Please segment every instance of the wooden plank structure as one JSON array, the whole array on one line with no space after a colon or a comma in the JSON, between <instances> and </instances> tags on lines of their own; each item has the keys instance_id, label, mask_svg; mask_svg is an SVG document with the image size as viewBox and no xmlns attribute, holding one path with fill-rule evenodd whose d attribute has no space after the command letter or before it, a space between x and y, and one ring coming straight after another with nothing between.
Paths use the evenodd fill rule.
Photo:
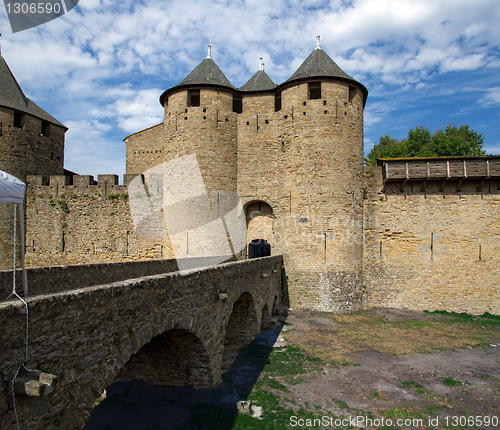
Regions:
<instances>
[{"instance_id":1,"label":"wooden plank structure","mask_svg":"<svg viewBox=\"0 0 500 430\"><path fill-rule=\"evenodd\" d=\"M424 187L427 180L440 181L457 180L461 183L465 180L478 180L482 183L486 180L500 178L500 155L493 156L455 157L438 157L422 158L418 157L410 158L387 158L377 159L377 163L383 167L383 171L384 189L387 182L402 182L402 188L407 181L424 181Z\"/></svg>"}]
</instances>

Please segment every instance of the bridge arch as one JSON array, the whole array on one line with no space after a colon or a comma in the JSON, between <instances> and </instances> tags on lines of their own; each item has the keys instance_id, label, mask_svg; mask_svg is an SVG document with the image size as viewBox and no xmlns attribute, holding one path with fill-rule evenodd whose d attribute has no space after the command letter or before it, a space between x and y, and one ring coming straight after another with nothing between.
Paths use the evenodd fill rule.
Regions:
<instances>
[{"instance_id":1,"label":"bridge arch","mask_svg":"<svg viewBox=\"0 0 500 430\"><path fill-rule=\"evenodd\" d=\"M181 329L172 329L155 336L127 361L121 369L117 380L137 380L162 385L190 386L196 388L202 388L214 384L212 366L207 349L196 335L189 331Z\"/></svg>"},{"instance_id":2,"label":"bridge arch","mask_svg":"<svg viewBox=\"0 0 500 430\"><path fill-rule=\"evenodd\" d=\"M234 304L226 329L224 341L224 349L222 357L221 372L227 371L234 360L239 350L246 346L255 336L259 331L258 317L253 296L249 293L245 291Z\"/></svg>"}]
</instances>

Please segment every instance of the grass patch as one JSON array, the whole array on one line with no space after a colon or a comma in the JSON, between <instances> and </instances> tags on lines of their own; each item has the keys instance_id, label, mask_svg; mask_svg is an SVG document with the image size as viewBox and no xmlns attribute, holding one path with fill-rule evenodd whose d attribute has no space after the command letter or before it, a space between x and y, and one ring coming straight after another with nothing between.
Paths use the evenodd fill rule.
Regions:
<instances>
[{"instance_id":1,"label":"grass patch","mask_svg":"<svg viewBox=\"0 0 500 430\"><path fill-rule=\"evenodd\" d=\"M494 315L487 312L481 315L473 315L466 313L460 313L445 311L424 311L424 313L432 315L440 315L467 322L476 323L494 326L500 326L500 315Z\"/></svg>"},{"instance_id":2,"label":"grass patch","mask_svg":"<svg viewBox=\"0 0 500 430\"><path fill-rule=\"evenodd\" d=\"M454 379L450 377L443 377L443 384L447 386L452 387L461 386L465 384L461 382Z\"/></svg>"},{"instance_id":3,"label":"grass patch","mask_svg":"<svg viewBox=\"0 0 500 430\"><path fill-rule=\"evenodd\" d=\"M215 430L219 428L224 429L229 429L234 421L235 417L235 413L231 414L227 413L221 408L216 405L203 404L199 403L189 407L190 417L186 423L179 428L183 430L200 429Z\"/></svg>"},{"instance_id":4,"label":"grass patch","mask_svg":"<svg viewBox=\"0 0 500 430\"><path fill-rule=\"evenodd\" d=\"M61 209L64 213L69 213L70 211L66 201L64 200L58 200L57 202L59 205Z\"/></svg>"},{"instance_id":5,"label":"grass patch","mask_svg":"<svg viewBox=\"0 0 500 430\"><path fill-rule=\"evenodd\" d=\"M440 406L436 405L430 405L424 409L424 413L428 415L439 415L435 413L436 410L440 410L441 408Z\"/></svg>"},{"instance_id":6,"label":"grass patch","mask_svg":"<svg viewBox=\"0 0 500 430\"><path fill-rule=\"evenodd\" d=\"M426 312L417 315L410 313L402 316L398 314L399 310L373 310L342 315L326 314L321 317L331 319L336 325L319 328L312 322L298 332L286 332L287 340L319 356L330 359L337 363L348 362L347 356L352 353L369 350L397 356L414 353L428 353L441 350L450 350L468 347L477 347L489 344L489 339L498 337L499 316L488 314L477 316L442 311ZM419 342L414 341L418 338Z\"/></svg>"},{"instance_id":7,"label":"grass patch","mask_svg":"<svg viewBox=\"0 0 500 430\"><path fill-rule=\"evenodd\" d=\"M322 366L323 362L322 358L311 355L305 350L302 347L290 346L275 348L272 354L268 357L268 361L263 370L268 374L284 377L287 377L310 373L317 370Z\"/></svg>"},{"instance_id":8,"label":"grass patch","mask_svg":"<svg viewBox=\"0 0 500 430\"><path fill-rule=\"evenodd\" d=\"M254 388L248 400L253 404L263 408L262 416L258 418L247 415L238 415L236 410L227 411L216 405L196 404L190 408L191 417L184 425L180 427L183 430L193 430L197 429L210 430L271 430L289 428L290 424L290 417L295 416L305 420L321 419L319 417L303 408L299 408L296 412L293 408L285 406L288 402L280 396L268 391L260 384Z\"/></svg>"},{"instance_id":9,"label":"grass patch","mask_svg":"<svg viewBox=\"0 0 500 430\"><path fill-rule=\"evenodd\" d=\"M402 386L409 388L417 388L421 389L424 388L423 386L415 381L404 381L406 382L402 382Z\"/></svg>"},{"instance_id":10,"label":"grass patch","mask_svg":"<svg viewBox=\"0 0 500 430\"><path fill-rule=\"evenodd\" d=\"M282 392L289 392L288 388L284 385L275 379L271 377L265 377L263 381L266 386L270 387Z\"/></svg>"}]
</instances>

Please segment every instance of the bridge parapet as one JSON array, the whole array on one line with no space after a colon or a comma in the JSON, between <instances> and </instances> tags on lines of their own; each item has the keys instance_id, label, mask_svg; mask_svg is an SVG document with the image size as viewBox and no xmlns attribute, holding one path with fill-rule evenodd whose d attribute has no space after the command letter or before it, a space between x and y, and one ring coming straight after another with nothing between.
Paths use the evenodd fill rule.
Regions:
<instances>
[{"instance_id":1,"label":"bridge parapet","mask_svg":"<svg viewBox=\"0 0 500 430\"><path fill-rule=\"evenodd\" d=\"M82 428L87 421L95 400L116 378L144 380L167 385L189 385L198 388L215 386L221 381L221 374L236 352L253 338L274 312L279 311L283 298L281 283L282 271L282 256L275 256L223 264L184 275L177 272L126 280L114 283L26 298L29 311L29 347L25 349L26 327L26 308L20 301L0 303L0 364L0 428L15 428L15 405L20 428L49 428L56 422L64 429ZM30 369L37 369L58 377L52 391L43 397L16 395L14 404L10 388L12 381L23 365ZM158 355L159 350L167 353Z\"/></svg>"},{"instance_id":2,"label":"bridge parapet","mask_svg":"<svg viewBox=\"0 0 500 430\"><path fill-rule=\"evenodd\" d=\"M77 289L129 279L178 271L178 261L182 261L190 267L204 267L206 261L213 261L213 258L185 258L183 259L170 259L112 262L58 266L50 266L27 268L27 275L29 282L29 295L37 295ZM0 297L6 297L12 292L12 270L1 270L0 275ZM16 272L16 285L17 291L22 291L22 272L19 268Z\"/></svg>"}]
</instances>

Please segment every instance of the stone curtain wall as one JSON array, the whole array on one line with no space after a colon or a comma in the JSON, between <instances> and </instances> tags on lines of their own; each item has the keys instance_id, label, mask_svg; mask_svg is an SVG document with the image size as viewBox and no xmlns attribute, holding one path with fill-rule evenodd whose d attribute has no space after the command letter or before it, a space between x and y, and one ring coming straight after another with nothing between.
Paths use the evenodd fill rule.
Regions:
<instances>
[{"instance_id":1,"label":"stone curtain wall","mask_svg":"<svg viewBox=\"0 0 500 430\"><path fill-rule=\"evenodd\" d=\"M406 182L401 191L402 183L387 183L383 193L381 167L371 167L366 169L364 277L368 306L384 306L425 310L443 310L481 314L485 312L500 314L500 180L472 181L446 181L443 188L441 181L430 181L424 186L423 181Z\"/></svg>"},{"instance_id":2,"label":"stone curtain wall","mask_svg":"<svg viewBox=\"0 0 500 430\"><path fill-rule=\"evenodd\" d=\"M141 174L152 167L162 163L164 159L165 144L164 139L164 124L161 123L126 137L124 140L126 144L126 170L127 174Z\"/></svg>"},{"instance_id":3,"label":"stone curtain wall","mask_svg":"<svg viewBox=\"0 0 500 430\"><path fill-rule=\"evenodd\" d=\"M153 381L158 384L181 383L199 388L216 386L221 380L221 366L227 367L227 358L243 346L260 331L262 315L270 315L263 308L277 310L276 303L282 303L281 275L282 257L277 256L225 264L182 276L177 273L152 276L66 292L28 298L29 314L29 358L25 367L42 370L57 377L53 392L41 397L15 396L19 427L28 430L46 429L56 425L62 430L82 428L87 421L94 402L117 377ZM10 430L16 428L10 384L25 357L26 315L24 306L18 301L0 304L0 364L0 428ZM157 357L148 344L152 339L154 345L173 353L167 356ZM182 373L175 375L157 370L170 367L182 369ZM230 343L228 352L224 343Z\"/></svg>"},{"instance_id":4,"label":"stone curtain wall","mask_svg":"<svg viewBox=\"0 0 500 430\"><path fill-rule=\"evenodd\" d=\"M133 221L130 213L128 189L125 185L118 185L118 178L114 175L99 175L98 185L91 176L51 176L47 179L41 176L30 176L27 194L26 262L30 266L38 266L80 264L113 261L156 259L169 256L165 253L166 238L150 238L138 237L135 233ZM130 177L126 175L125 182L129 181Z\"/></svg>"}]
</instances>

